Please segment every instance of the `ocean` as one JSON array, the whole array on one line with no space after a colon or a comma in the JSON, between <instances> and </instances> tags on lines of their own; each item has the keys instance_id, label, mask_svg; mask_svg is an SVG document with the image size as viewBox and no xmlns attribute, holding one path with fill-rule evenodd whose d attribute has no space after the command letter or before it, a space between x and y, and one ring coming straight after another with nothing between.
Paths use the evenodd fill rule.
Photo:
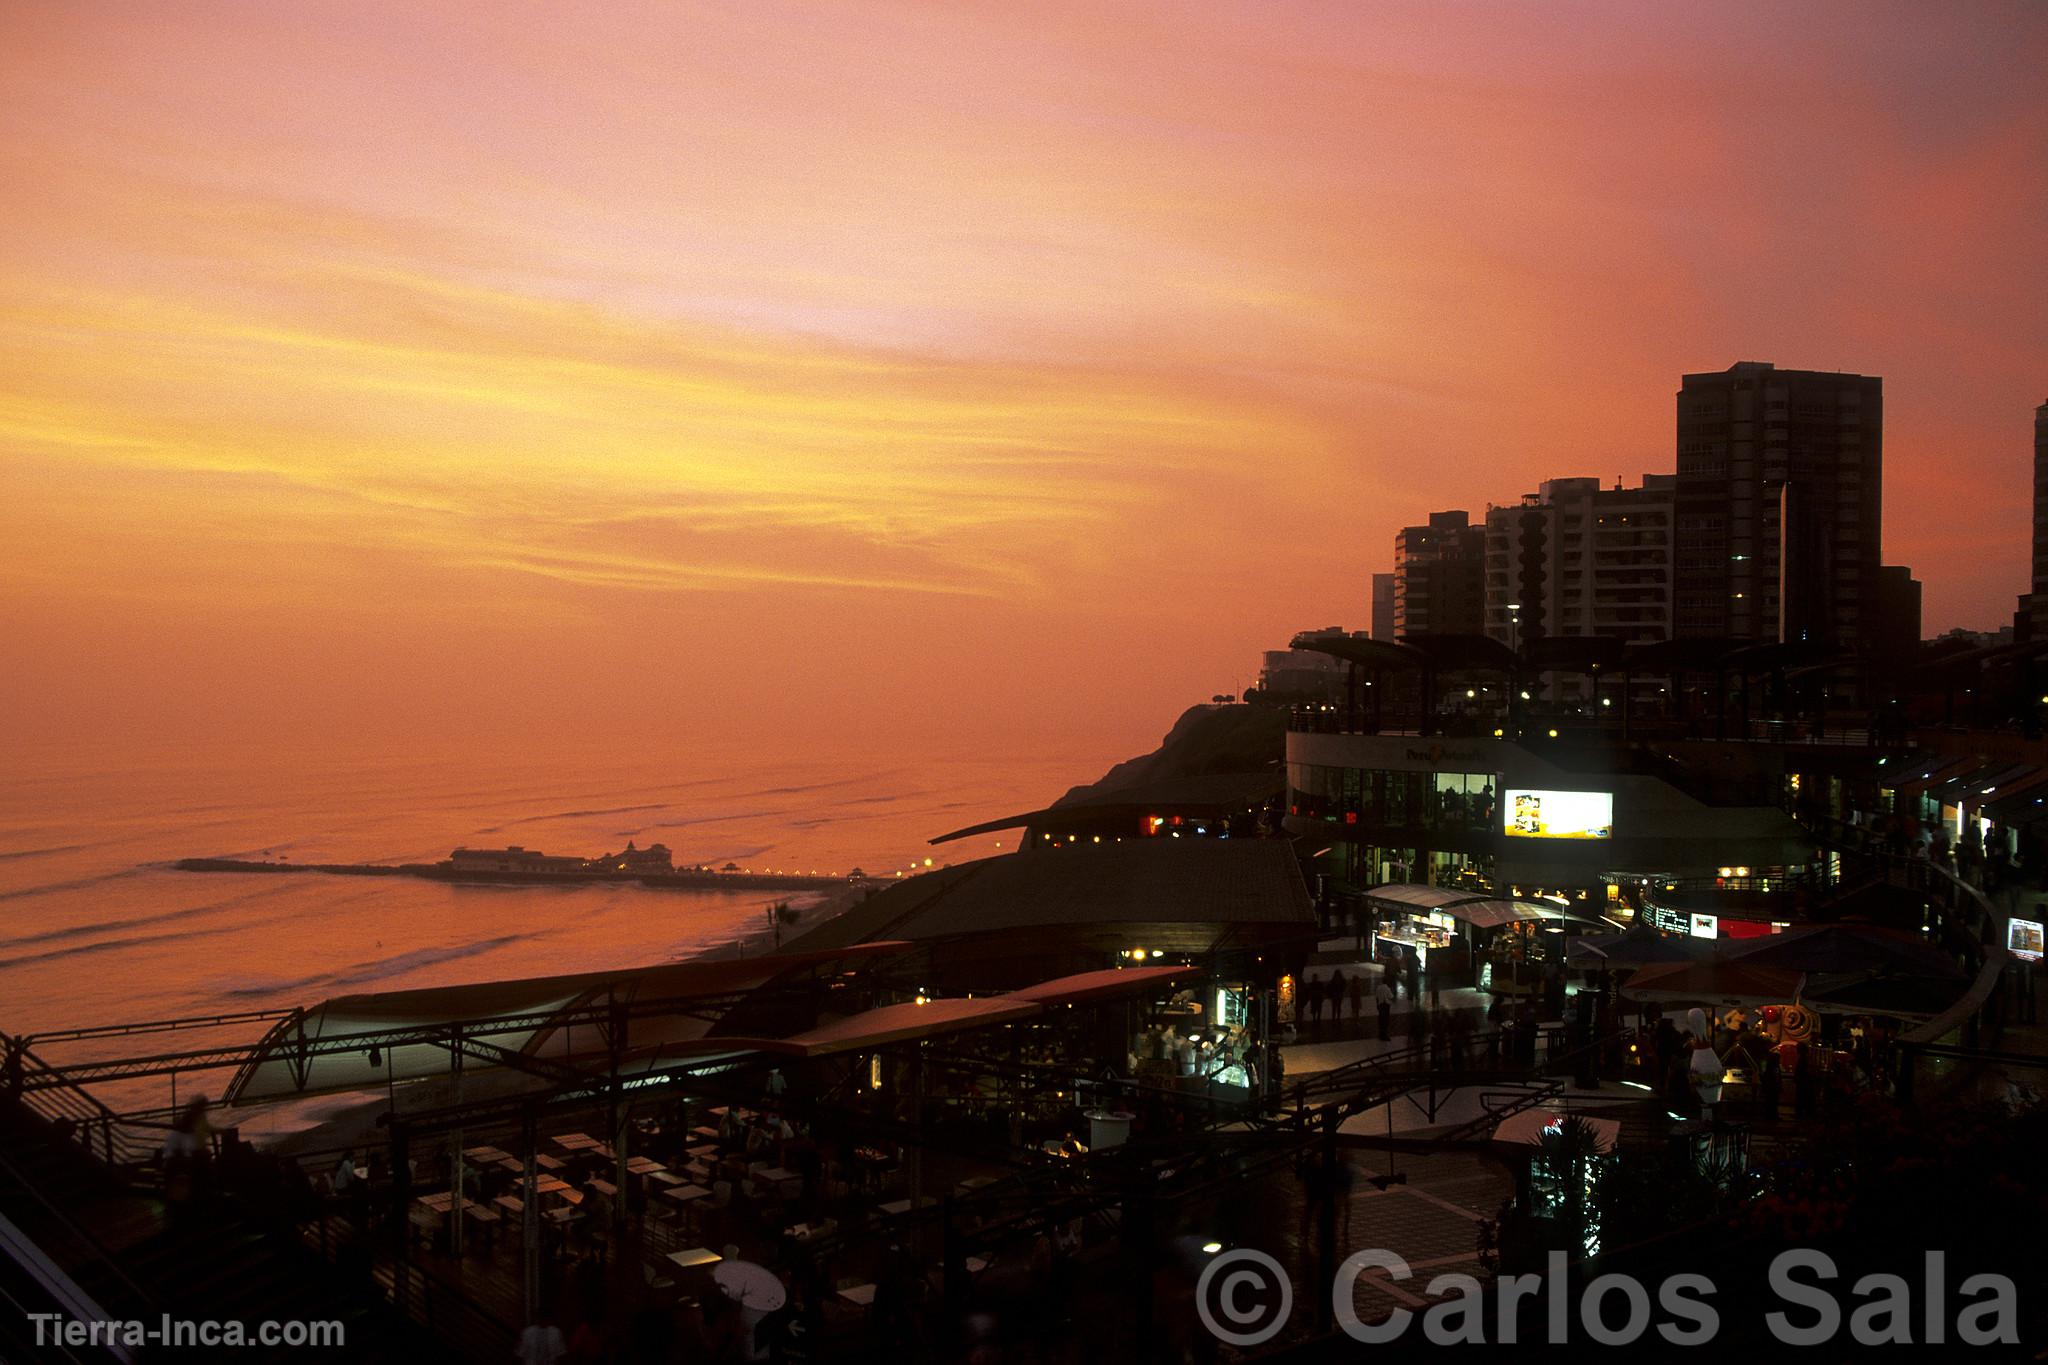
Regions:
<instances>
[{"instance_id":1,"label":"ocean","mask_svg":"<svg viewBox=\"0 0 2048 1365\"><path fill-rule=\"evenodd\" d=\"M662 841L682 864L885 875L1014 849L1013 835L929 847L930 836L1048 803L1074 784L1095 780L1117 755L992 759L930 758L885 765L859 759L606 761L589 758L237 756L188 749L151 753L14 757L0 786L0 1030L15 1034L95 1024L314 1004L333 995L633 966L685 958L760 930L772 902L808 903L805 892L656 891L635 885L472 886L405 878L175 872L167 864L184 857L272 857L307 863L438 861L460 844L588 855Z\"/></svg>"}]
</instances>

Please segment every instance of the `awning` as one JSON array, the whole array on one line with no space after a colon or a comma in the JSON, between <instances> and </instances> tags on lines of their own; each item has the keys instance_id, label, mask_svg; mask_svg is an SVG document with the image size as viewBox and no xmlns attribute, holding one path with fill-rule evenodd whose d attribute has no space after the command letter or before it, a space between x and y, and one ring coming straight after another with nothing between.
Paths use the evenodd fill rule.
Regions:
<instances>
[{"instance_id":1,"label":"awning","mask_svg":"<svg viewBox=\"0 0 2048 1365\"><path fill-rule=\"evenodd\" d=\"M1959 804L1963 799L1985 795L1987 789L1995 790L2002 783L2032 771L2032 765L2013 763L2001 760L1973 766L1960 774L1947 777L1930 787L1927 794L1943 804Z\"/></svg>"},{"instance_id":2,"label":"awning","mask_svg":"<svg viewBox=\"0 0 2048 1365\"><path fill-rule=\"evenodd\" d=\"M1418 884L1390 883L1367 890L1364 894L1366 899L1411 909L1440 910L1459 903L1489 899L1484 893Z\"/></svg>"},{"instance_id":3,"label":"awning","mask_svg":"<svg viewBox=\"0 0 2048 1365\"><path fill-rule=\"evenodd\" d=\"M2048 818L2048 789L2036 782L2030 782L2019 792L2009 796L2001 795L1989 801L1980 812L1982 816L1998 824L2016 827L2028 826Z\"/></svg>"},{"instance_id":4,"label":"awning","mask_svg":"<svg viewBox=\"0 0 2048 1365\"><path fill-rule=\"evenodd\" d=\"M626 1005L674 1002L674 1009L636 1016L631 1023L632 1046L652 1050L703 1038L718 1015L717 1002L755 990L783 976L827 964L903 953L911 944L878 942L814 952L660 964L640 969L354 995L331 999L276 1024L227 1087L224 1103L243 1104L362 1089L450 1073L450 1045L434 1039L460 1023L467 1037L512 1054L573 1062L576 1057L607 1054L607 1044L597 1026L565 1027L566 1016L597 1001ZM303 1045L362 1037L361 1050L310 1052ZM469 1056L465 1069L485 1067L481 1058ZM391 1044L391 1034L419 1040Z\"/></svg>"},{"instance_id":5,"label":"awning","mask_svg":"<svg viewBox=\"0 0 2048 1365\"><path fill-rule=\"evenodd\" d=\"M1970 791L1963 793L1959 804L1966 808L1982 808L1997 800L2025 793L2038 795L2043 781L2048 779L2048 770L2026 763L2017 763L2001 769Z\"/></svg>"},{"instance_id":6,"label":"awning","mask_svg":"<svg viewBox=\"0 0 2048 1365\"><path fill-rule=\"evenodd\" d=\"M1506 899L1487 899L1459 902L1442 908L1442 913L1481 928L1492 928L1511 923L1541 920L1549 921L1566 920L1582 923L1600 923L1553 903Z\"/></svg>"},{"instance_id":7,"label":"awning","mask_svg":"<svg viewBox=\"0 0 2048 1365\"><path fill-rule=\"evenodd\" d=\"M1952 776L1964 770L1965 766L1979 762L1974 756L1947 754L1938 754L1930 757L1902 772L1886 774L1880 784L1903 795L1914 795L1925 787L1946 776Z\"/></svg>"},{"instance_id":8,"label":"awning","mask_svg":"<svg viewBox=\"0 0 2048 1365\"><path fill-rule=\"evenodd\" d=\"M782 1040L728 1040L761 1051L804 1057L817 1057L852 1051L864 1051L899 1042L921 1040L1038 1015L1045 1007L1038 1002L1004 997L936 999L879 1007Z\"/></svg>"},{"instance_id":9,"label":"awning","mask_svg":"<svg viewBox=\"0 0 2048 1365\"><path fill-rule=\"evenodd\" d=\"M1167 984L1178 977L1197 974L1201 969L1191 965L1115 968L1077 974L1040 983L1010 992L998 998L1008 1001L1031 1001L1050 1007L1116 997Z\"/></svg>"}]
</instances>

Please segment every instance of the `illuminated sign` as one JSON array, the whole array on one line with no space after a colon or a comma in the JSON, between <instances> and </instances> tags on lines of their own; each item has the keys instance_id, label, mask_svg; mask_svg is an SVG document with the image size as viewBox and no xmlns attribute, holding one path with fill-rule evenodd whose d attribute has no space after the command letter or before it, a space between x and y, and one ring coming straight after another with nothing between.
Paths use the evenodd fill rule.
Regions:
<instances>
[{"instance_id":1,"label":"illuminated sign","mask_svg":"<svg viewBox=\"0 0 2048 1365\"><path fill-rule=\"evenodd\" d=\"M1689 934L1691 930L1690 918L1685 912L1669 910L1653 906L1645 908L1644 915L1650 924L1661 931L1677 934Z\"/></svg>"},{"instance_id":2,"label":"illuminated sign","mask_svg":"<svg viewBox=\"0 0 2048 1365\"><path fill-rule=\"evenodd\" d=\"M2048 950L2048 940L2044 940L2044 924L2040 922L2014 918L2008 922L2008 936L2007 949L2014 957L2030 962L2041 961Z\"/></svg>"},{"instance_id":3,"label":"illuminated sign","mask_svg":"<svg viewBox=\"0 0 2048 1365\"><path fill-rule=\"evenodd\" d=\"M1508 789L1503 800L1504 833L1509 836L1560 839L1607 839L1611 837L1613 794L1605 792Z\"/></svg>"},{"instance_id":4,"label":"illuminated sign","mask_svg":"<svg viewBox=\"0 0 2048 1365\"><path fill-rule=\"evenodd\" d=\"M1692 937L1711 939L1718 937L1718 918L1714 915L1695 913L1690 916L1689 932Z\"/></svg>"}]
</instances>

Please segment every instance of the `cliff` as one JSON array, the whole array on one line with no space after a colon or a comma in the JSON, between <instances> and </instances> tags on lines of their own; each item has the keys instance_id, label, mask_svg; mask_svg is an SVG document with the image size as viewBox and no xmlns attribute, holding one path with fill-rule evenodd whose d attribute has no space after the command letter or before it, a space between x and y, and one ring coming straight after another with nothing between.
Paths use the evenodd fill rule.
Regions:
<instances>
[{"instance_id":1,"label":"cliff","mask_svg":"<svg viewBox=\"0 0 2048 1365\"><path fill-rule=\"evenodd\" d=\"M1054 804L1054 808L1095 800L1117 791L1185 778L1259 772L1284 761L1287 710L1246 704L1219 705L1201 704L1184 711L1154 751L1116 764L1097 781L1072 788Z\"/></svg>"}]
</instances>

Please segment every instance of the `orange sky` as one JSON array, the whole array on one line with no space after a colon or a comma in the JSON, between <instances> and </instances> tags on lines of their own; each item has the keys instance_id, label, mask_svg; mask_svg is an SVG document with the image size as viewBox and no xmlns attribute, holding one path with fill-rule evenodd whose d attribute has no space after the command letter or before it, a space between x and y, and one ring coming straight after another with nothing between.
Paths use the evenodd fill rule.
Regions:
<instances>
[{"instance_id":1,"label":"orange sky","mask_svg":"<svg viewBox=\"0 0 2048 1365\"><path fill-rule=\"evenodd\" d=\"M439 4L362 1L134 6L12 0L0 22L0 737L217 733L358 743L644 734L678 745L1142 748L1186 701L1237 688L1294 628L1367 622L1365 576L1388 565L1393 530L1435 508L1512 500L1543 477L1670 470L1677 376L1749 358L1886 377L1886 553L1926 581L1928 629L2000 624L2025 583L2032 407L2048 398L2048 9L2037 4L1801 7L1417 4Z\"/></svg>"}]
</instances>

